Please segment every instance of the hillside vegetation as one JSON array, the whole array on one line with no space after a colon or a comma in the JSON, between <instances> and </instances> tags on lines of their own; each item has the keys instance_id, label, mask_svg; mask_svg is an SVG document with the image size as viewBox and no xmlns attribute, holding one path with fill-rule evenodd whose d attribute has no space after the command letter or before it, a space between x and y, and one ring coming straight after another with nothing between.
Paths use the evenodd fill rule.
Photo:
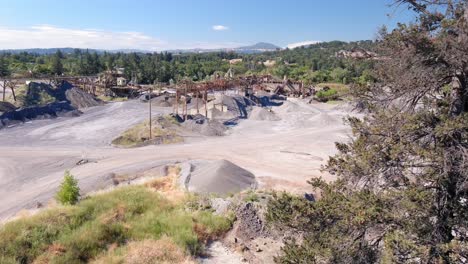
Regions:
<instances>
[{"instance_id":1,"label":"hillside vegetation","mask_svg":"<svg viewBox=\"0 0 468 264\"><path fill-rule=\"evenodd\" d=\"M322 196L314 202L289 194L278 194L269 204L268 219L280 227L293 227L302 237L289 236L281 253L275 260L279 263L467 263L468 253L468 60L459 58L468 58L468 1L449 1L399 0L394 1L413 10L419 15L418 20L411 24L401 24L391 32L381 31L379 49L385 59L377 63L374 72L377 81L372 84L354 86L351 92L368 111L366 118L349 117L346 122L351 126L353 137L345 143L337 143L338 154L330 158L324 169L338 178L335 182L328 183L320 179L312 179L310 183L312 188ZM338 91L331 89L316 96L326 97Z\"/></svg>"},{"instance_id":2,"label":"hillside vegetation","mask_svg":"<svg viewBox=\"0 0 468 264\"><path fill-rule=\"evenodd\" d=\"M99 53L95 51L81 50L77 49L73 52L65 53L59 50L53 55L43 55L25 52L17 53L0 53L0 76L17 76L33 74L38 76L43 75L94 75L104 71L119 68L125 68L124 76L130 80L136 76L138 82L145 84L152 84L156 81L170 83L186 78L198 81L209 79L216 73L223 76L231 67L235 75L256 74L270 74L281 78L287 76L293 79L304 81L308 84L324 82L333 82L346 83L357 82L364 83L374 80L369 71L373 67L374 61L370 59L362 59L358 60L337 56L338 51L359 48L369 50L375 49L375 43L371 41L346 42L334 41L320 43L304 47L257 54L238 54L233 52L193 53L174 55L168 52L156 53ZM232 59L242 59L240 63L232 64L228 63ZM266 64L267 60L273 64Z\"/></svg>"},{"instance_id":3,"label":"hillside vegetation","mask_svg":"<svg viewBox=\"0 0 468 264\"><path fill-rule=\"evenodd\" d=\"M203 253L205 243L221 235L231 228L232 216L216 216L211 212L190 205L196 204L196 198L173 190L169 181L174 179L168 178L161 180L157 180L145 186L124 187L107 193L88 197L76 205L49 209L31 217L24 218L8 223L0 228L0 263L89 263L190 263L192 258ZM155 191L163 189L164 194Z\"/></svg>"}]
</instances>

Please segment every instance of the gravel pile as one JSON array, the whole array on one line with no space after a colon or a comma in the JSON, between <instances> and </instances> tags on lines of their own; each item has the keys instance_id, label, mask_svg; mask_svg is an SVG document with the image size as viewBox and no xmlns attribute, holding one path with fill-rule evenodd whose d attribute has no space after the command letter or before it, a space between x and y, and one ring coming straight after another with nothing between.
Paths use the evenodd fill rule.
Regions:
<instances>
[{"instance_id":1,"label":"gravel pile","mask_svg":"<svg viewBox=\"0 0 468 264\"><path fill-rule=\"evenodd\" d=\"M212 119L221 120L228 120L233 119L237 117L234 113L229 111L225 112L223 112L220 110L216 108L214 108L209 111L211 111L211 115Z\"/></svg>"},{"instance_id":2,"label":"gravel pile","mask_svg":"<svg viewBox=\"0 0 468 264\"><path fill-rule=\"evenodd\" d=\"M45 119L54 118L58 116L71 117L76 116L80 116L81 112L72 107L69 103L65 102L58 102L40 106L23 108L18 110L6 112L0 115L0 123L3 125L0 127L10 126L8 125L16 123L15 121L25 122L30 120L37 119Z\"/></svg>"},{"instance_id":3,"label":"gravel pile","mask_svg":"<svg viewBox=\"0 0 468 264\"><path fill-rule=\"evenodd\" d=\"M65 81L57 87L44 83L31 82L26 91L26 95L23 100L23 108L16 110L11 104L9 105L4 103L0 104L0 121L3 127L7 126L18 121L23 122L35 119L45 119L54 118L58 116L65 117L74 117L78 116L82 113L78 109L86 108L101 105L104 103L97 99L92 95L87 93L80 89Z\"/></svg>"},{"instance_id":4,"label":"gravel pile","mask_svg":"<svg viewBox=\"0 0 468 264\"><path fill-rule=\"evenodd\" d=\"M162 95L151 99L152 106L153 105L159 107L171 107L173 106L175 102L175 98L174 97L170 97L165 95Z\"/></svg>"},{"instance_id":5,"label":"gravel pile","mask_svg":"<svg viewBox=\"0 0 468 264\"><path fill-rule=\"evenodd\" d=\"M230 112L237 117L246 118L248 117L248 112L251 110L252 106L256 106L256 103L246 97L239 95L222 95L215 100L215 104L220 104L222 103L227 109Z\"/></svg>"},{"instance_id":6,"label":"gravel pile","mask_svg":"<svg viewBox=\"0 0 468 264\"><path fill-rule=\"evenodd\" d=\"M17 108L14 105L8 102L0 102L0 115L3 112L5 112L13 111Z\"/></svg>"},{"instance_id":7,"label":"gravel pile","mask_svg":"<svg viewBox=\"0 0 468 264\"><path fill-rule=\"evenodd\" d=\"M227 129L226 128L222 123L215 120L210 120L206 118L202 115L194 115L196 116L191 116L190 119L189 119L182 123L182 127L192 132L198 133L205 136L223 136L225 132Z\"/></svg>"},{"instance_id":8,"label":"gravel pile","mask_svg":"<svg viewBox=\"0 0 468 264\"><path fill-rule=\"evenodd\" d=\"M254 175L250 172L226 160L216 160L218 161L206 162L194 165L191 173L187 182L188 190L192 192L205 193L227 194L241 192L239 191L257 187L257 183Z\"/></svg>"},{"instance_id":9,"label":"gravel pile","mask_svg":"<svg viewBox=\"0 0 468 264\"><path fill-rule=\"evenodd\" d=\"M66 98L74 108L80 109L85 108L91 107L98 106L103 104L103 102L97 99L92 95L83 91L79 88L74 87L70 88L65 91L65 96Z\"/></svg>"},{"instance_id":10,"label":"gravel pile","mask_svg":"<svg viewBox=\"0 0 468 264\"><path fill-rule=\"evenodd\" d=\"M249 116L250 121L251 120L260 121L278 121L282 119L279 117L274 113L273 112L261 107L254 107Z\"/></svg>"},{"instance_id":11,"label":"gravel pile","mask_svg":"<svg viewBox=\"0 0 468 264\"><path fill-rule=\"evenodd\" d=\"M68 102L71 107L78 109L91 107L101 105L104 103L97 99L92 95L86 92L79 88L74 86L68 82L64 81L59 86L55 87L51 85L45 83L41 83L31 82L27 88L24 106L33 106L44 105L49 103L60 102Z\"/></svg>"},{"instance_id":12,"label":"gravel pile","mask_svg":"<svg viewBox=\"0 0 468 264\"><path fill-rule=\"evenodd\" d=\"M300 112L304 111L303 107L302 107L296 103L289 101L285 101L282 105L277 108L277 110L282 112L285 113L296 112Z\"/></svg>"}]
</instances>

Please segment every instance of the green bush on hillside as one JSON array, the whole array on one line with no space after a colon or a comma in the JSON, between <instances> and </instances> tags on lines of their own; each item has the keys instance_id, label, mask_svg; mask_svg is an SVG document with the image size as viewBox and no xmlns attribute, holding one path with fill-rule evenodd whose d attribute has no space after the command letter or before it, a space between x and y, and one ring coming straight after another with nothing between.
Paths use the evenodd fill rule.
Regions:
<instances>
[{"instance_id":1,"label":"green bush on hillside","mask_svg":"<svg viewBox=\"0 0 468 264\"><path fill-rule=\"evenodd\" d=\"M222 236L231 228L233 220L232 215L218 216L207 210L188 210L186 206L187 198L179 201L171 201L162 195L142 186L131 186L119 188L110 192L89 197L72 206L51 208L32 216L12 221L0 228L0 263L89 263L93 260L104 258L101 263L113 263L104 257L115 258L123 261L114 263L127 263L124 260L136 252L131 252L134 244L143 243L157 244L169 239L186 257L202 255L204 251L204 245L210 241Z\"/></svg>"},{"instance_id":2,"label":"green bush on hillside","mask_svg":"<svg viewBox=\"0 0 468 264\"><path fill-rule=\"evenodd\" d=\"M331 100L335 100L339 98L338 92L334 89L330 89L326 90L325 89L318 92L317 92L316 96L318 101L325 102Z\"/></svg>"},{"instance_id":3,"label":"green bush on hillside","mask_svg":"<svg viewBox=\"0 0 468 264\"><path fill-rule=\"evenodd\" d=\"M77 203L79 199L80 195L80 190L78 185L78 181L75 179L73 175L71 175L69 171L65 171L64 179L60 186L59 190L56 195L56 199L60 204L65 205L73 205Z\"/></svg>"}]
</instances>

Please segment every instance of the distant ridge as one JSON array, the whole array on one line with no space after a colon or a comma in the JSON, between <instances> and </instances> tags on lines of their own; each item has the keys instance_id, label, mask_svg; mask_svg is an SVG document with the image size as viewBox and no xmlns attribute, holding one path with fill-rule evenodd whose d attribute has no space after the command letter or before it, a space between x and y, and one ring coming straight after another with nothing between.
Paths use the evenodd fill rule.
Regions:
<instances>
[{"instance_id":1,"label":"distant ridge","mask_svg":"<svg viewBox=\"0 0 468 264\"><path fill-rule=\"evenodd\" d=\"M72 48L66 47L68 48L41 48L21 49L10 49L0 50L0 53L6 53L17 54L25 52L30 53L42 55L54 54L55 53L59 50L63 53L68 54L75 52L75 50L79 50L84 51L88 50L89 52L104 53L104 50L88 49L80 49Z\"/></svg>"},{"instance_id":2,"label":"distant ridge","mask_svg":"<svg viewBox=\"0 0 468 264\"><path fill-rule=\"evenodd\" d=\"M269 51L274 50L281 49L280 47L270 43L262 42L261 42L254 44L254 45L237 48L239 50L267 50Z\"/></svg>"},{"instance_id":3,"label":"distant ridge","mask_svg":"<svg viewBox=\"0 0 468 264\"><path fill-rule=\"evenodd\" d=\"M42 48L20 49L10 49L0 50L0 53L5 53L18 54L24 52L37 54L42 55L54 54L59 50L64 53L69 54L75 52L75 50L87 51L94 53L102 53L106 52L111 53L116 53L120 52L125 53L153 53L153 51L149 51L132 49L108 50L92 49L88 49L65 47L67 48ZM235 48L206 49L184 49L166 50L167 52L178 53L198 53L219 52L223 52L250 53L258 53L270 51L274 51L281 48L273 44L264 42L260 42L253 45Z\"/></svg>"}]
</instances>

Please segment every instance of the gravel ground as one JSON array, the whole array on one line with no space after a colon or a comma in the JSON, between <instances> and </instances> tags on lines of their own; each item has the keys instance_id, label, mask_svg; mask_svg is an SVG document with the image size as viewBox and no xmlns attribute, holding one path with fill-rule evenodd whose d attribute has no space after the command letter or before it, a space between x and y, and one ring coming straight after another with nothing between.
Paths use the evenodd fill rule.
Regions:
<instances>
[{"instance_id":1,"label":"gravel ground","mask_svg":"<svg viewBox=\"0 0 468 264\"><path fill-rule=\"evenodd\" d=\"M124 171L130 173L152 168L157 163L202 159L207 160L227 160L254 174L260 188L292 191L301 193L310 189L306 181L313 177L321 176L329 180L334 180L332 176L320 172L320 166L326 161L328 156L336 153L333 142L348 140L350 131L342 122L342 118L350 112L325 104L307 104L301 100L292 99L285 105L273 108L276 114L281 117L280 121L259 121L244 120L227 132L227 136L189 138L182 144L154 146L132 149L119 149L110 146L111 140L130 127L146 119L148 115L147 105L136 101L119 102L87 109L80 117L35 121L0 131L0 220L9 218L25 208L30 209L35 207L38 202L45 204L53 197L66 169L70 169L72 174L77 177L83 189L91 189L103 183L106 174ZM155 108L153 114L170 112L171 108ZM76 165L82 159L91 161L81 165Z\"/></svg>"}]
</instances>

